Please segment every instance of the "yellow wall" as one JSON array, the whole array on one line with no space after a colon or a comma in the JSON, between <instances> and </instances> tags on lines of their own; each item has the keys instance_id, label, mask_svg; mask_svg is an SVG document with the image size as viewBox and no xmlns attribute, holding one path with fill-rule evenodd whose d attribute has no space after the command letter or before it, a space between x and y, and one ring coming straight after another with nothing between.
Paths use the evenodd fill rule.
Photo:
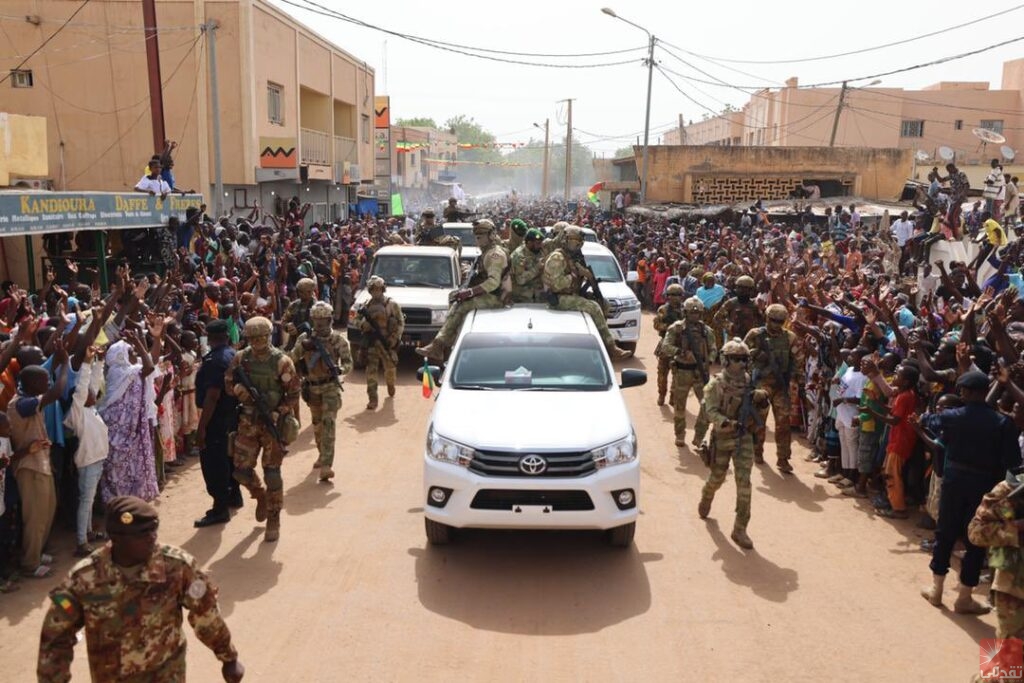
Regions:
<instances>
[{"instance_id":1,"label":"yellow wall","mask_svg":"<svg viewBox=\"0 0 1024 683\"><path fill-rule=\"evenodd\" d=\"M10 176L48 178L47 142L47 123L45 118L37 116L28 116L0 113L0 187L10 185Z\"/></svg>"}]
</instances>

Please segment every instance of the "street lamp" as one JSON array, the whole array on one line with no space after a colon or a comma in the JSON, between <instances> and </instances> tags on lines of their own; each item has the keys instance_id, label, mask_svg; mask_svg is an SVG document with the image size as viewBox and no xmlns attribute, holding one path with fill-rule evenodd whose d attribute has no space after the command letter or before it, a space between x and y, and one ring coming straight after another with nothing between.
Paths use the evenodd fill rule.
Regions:
<instances>
[{"instance_id":1,"label":"street lamp","mask_svg":"<svg viewBox=\"0 0 1024 683\"><path fill-rule=\"evenodd\" d=\"M543 128L545 135L544 150L543 167L542 190L542 199L546 199L548 195L549 165L549 155L550 151L549 142L549 119L546 119ZM533 126L539 129L543 127L537 123L533 123Z\"/></svg>"},{"instance_id":2,"label":"street lamp","mask_svg":"<svg viewBox=\"0 0 1024 683\"><path fill-rule=\"evenodd\" d=\"M648 36L649 50L647 61L648 69L648 77L643 147L640 192L640 204L646 200L648 164L648 149L652 83L654 58L653 54L656 38L645 28L616 14L611 8L605 7L600 11L613 18L620 20L645 32Z\"/></svg>"}]
</instances>

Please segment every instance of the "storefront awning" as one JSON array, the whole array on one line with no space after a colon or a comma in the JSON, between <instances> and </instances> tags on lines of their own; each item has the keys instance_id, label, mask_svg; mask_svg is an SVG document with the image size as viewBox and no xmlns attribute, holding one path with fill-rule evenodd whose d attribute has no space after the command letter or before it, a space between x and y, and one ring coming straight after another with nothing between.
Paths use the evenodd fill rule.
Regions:
<instances>
[{"instance_id":1,"label":"storefront awning","mask_svg":"<svg viewBox=\"0 0 1024 683\"><path fill-rule=\"evenodd\" d=\"M0 192L0 237L87 230L150 228L165 224L170 216L183 217L188 207L200 207L203 201L201 194L170 195L163 201L160 197L134 192L119 193L103 192L56 192L11 190Z\"/></svg>"}]
</instances>

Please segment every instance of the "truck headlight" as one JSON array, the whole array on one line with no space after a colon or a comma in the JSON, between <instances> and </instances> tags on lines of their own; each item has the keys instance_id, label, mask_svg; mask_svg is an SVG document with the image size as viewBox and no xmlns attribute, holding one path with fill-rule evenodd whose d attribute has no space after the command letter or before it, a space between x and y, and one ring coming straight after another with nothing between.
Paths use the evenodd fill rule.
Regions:
<instances>
[{"instance_id":1,"label":"truck headlight","mask_svg":"<svg viewBox=\"0 0 1024 683\"><path fill-rule=\"evenodd\" d=\"M601 447L592 450L591 455L598 469L610 466L629 463L635 460L637 455L637 442L635 433L631 433L628 437Z\"/></svg>"},{"instance_id":2,"label":"truck headlight","mask_svg":"<svg viewBox=\"0 0 1024 683\"><path fill-rule=\"evenodd\" d=\"M438 435L431 426L428 432L426 440L426 452L431 459L467 467L473 458L473 449Z\"/></svg>"},{"instance_id":3,"label":"truck headlight","mask_svg":"<svg viewBox=\"0 0 1024 683\"><path fill-rule=\"evenodd\" d=\"M634 311L640 309L640 304L639 300L635 299L624 299L620 300L619 305L620 310L625 311Z\"/></svg>"},{"instance_id":4,"label":"truck headlight","mask_svg":"<svg viewBox=\"0 0 1024 683\"><path fill-rule=\"evenodd\" d=\"M446 321L448 314L448 309L431 309L431 325L442 325Z\"/></svg>"}]
</instances>

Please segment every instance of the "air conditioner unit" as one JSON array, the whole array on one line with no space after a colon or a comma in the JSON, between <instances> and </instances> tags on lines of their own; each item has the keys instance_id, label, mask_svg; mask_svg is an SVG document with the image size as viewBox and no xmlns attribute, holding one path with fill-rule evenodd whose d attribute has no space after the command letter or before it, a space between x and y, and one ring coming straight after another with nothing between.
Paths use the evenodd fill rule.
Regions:
<instances>
[{"instance_id":1,"label":"air conditioner unit","mask_svg":"<svg viewBox=\"0 0 1024 683\"><path fill-rule=\"evenodd\" d=\"M26 178L11 176L9 180L9 187L14 188L37 190L54 190L53 179Z\"/></svg>"}]
</instances>

